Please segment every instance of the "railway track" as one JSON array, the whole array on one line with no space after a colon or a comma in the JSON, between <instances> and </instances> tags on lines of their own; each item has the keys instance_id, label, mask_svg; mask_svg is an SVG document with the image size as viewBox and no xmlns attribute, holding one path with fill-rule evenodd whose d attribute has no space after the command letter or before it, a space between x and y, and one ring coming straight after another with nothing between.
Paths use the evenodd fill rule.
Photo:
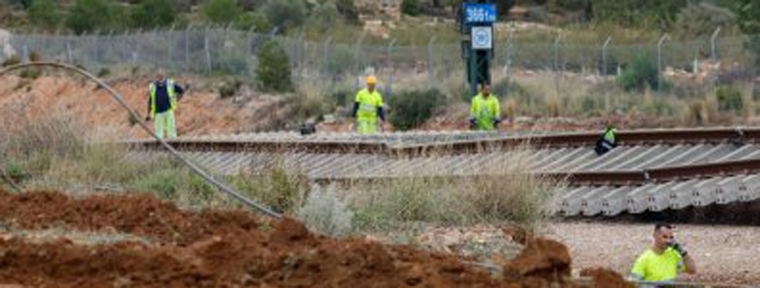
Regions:
<instances>
[{"instance_id":1,"label":"railway track","mask_svg":"<svg viewBox=\"0 0 760 288\"><path fill-rule=\"evenodd\" d=\"M495 175L512 171L522 162L532 173L566 180L569 186L562 194L557 213L568 216L616 215L620 214L755 201L760 197L760 129L717 128L712 129L660 130L627 131L619 133L621 146L602 156L597 156L592 149L599 133L577 133L507 137L499 134L458 136L443 133L433 136L421 134L385 134L372 137L359 137L347 135L322 135L315 137L265 137L254 135L236 137L214 137L171 141L172 145L198 164L220 174L253 173L264 171L276 163L287 169L300 171L317 182L384 181L407 177L475 177L484 175L482 167L488 167L486 174ZM134 157L155 157L159 152L155 142L135 140L126 142L135 149Z\"/></svg>"}]
</instances>

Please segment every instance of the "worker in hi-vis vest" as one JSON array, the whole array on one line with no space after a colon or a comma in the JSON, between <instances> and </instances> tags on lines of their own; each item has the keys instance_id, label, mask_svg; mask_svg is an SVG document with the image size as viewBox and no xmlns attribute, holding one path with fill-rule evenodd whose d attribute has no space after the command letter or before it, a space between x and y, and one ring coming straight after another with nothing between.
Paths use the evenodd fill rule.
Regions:
<instances>
[{"instance_id":1,"label":"worker in hi-vis vest","mask_svg":"<svg viewBox=\"0 0 760 288\"><path fill-rule=\"evenodd\" d=\"M498 125L501 121L501 114L499 101L496 96L491 94L489 84L483 83L481 86L481 92L474 97L471 102L471 108L469 121L471 129L476 130L489 131L497 129Z\"/></svg>"},{"instance_id":2,"label":"worker in hi-vis vest","mask_svg":"<svg viewBox=\"0 0 760 288\"><path fill-rule=\"evenodd\" d=\"M175 116L175 112L177 108L178 102L182 97L184 91L181 86L177 85L174 79L166 78L165 72L159 70L156 74L155 81L149 85L148 115L146 119L148 121L154 120L155 134L160 138L175 138L177 137L177 132Z\"/></svg>"},{"instance_id":3,"label":"worker in hi-vis vest","mask_svg":"<svg viewBox=\"0 0 760 288\"><path fill-rule=\"evenodd\" d=\"M385 112L383 106L383 101L382 96L376 89L377 80L375 76L369 76L366 80L367 88L361 90L357 93L354 105L353 115L356 119L357 131L360 134L372 134L377 132L378 126L378 117L383 123L385 120Z\"/></svg>"}]
</instances>

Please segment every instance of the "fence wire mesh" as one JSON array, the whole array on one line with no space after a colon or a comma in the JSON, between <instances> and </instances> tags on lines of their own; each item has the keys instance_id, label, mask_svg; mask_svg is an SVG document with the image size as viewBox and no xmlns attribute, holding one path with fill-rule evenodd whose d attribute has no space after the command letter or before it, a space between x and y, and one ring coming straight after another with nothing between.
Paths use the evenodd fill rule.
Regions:
<instances>
[{"instance_id":1,"label":"fence wire mesh","mask_svg":"<svg viewBox=\"0 0 760 288\"><path fill-rule=\"evenodd\" d=\"M222 28L132 32L126 34L66 35L46 35L12 34L9 41L10 48L0 58L8 58L13 53L26 62L34 54L44 59L74 64L93 70L119 65L146 67L162 67L178 73L208 75L229 75L256 78L257 50L268 41L278 41L289 56L293 76L296 80L311 79L327 80L335 88L356 89L361 83L361 76L374 73L381 81L381 89L389 93L401 77L436 82L458 73L465 75L460 43L437 43L433 35L427 46L397 46L392 38L384 45L362 45L360 40L353 44L334 43L329 37L319 42L308 41L302 37L283 37ZM731 64L738 69L752 70L756 56L749 50L746 37L707 38L685 41L668 39L659 46L656 38L651 43L632 45L578 45L560 40L549 43L520 43L519 39L497 39L492 68L507 74L515 70L538 70L556 73L574 73L592 75L614 75L630 64L637 55L648 53L661 69L672 69L691 73L698 72L715 63Z\"/></svg>"}]
</instances>

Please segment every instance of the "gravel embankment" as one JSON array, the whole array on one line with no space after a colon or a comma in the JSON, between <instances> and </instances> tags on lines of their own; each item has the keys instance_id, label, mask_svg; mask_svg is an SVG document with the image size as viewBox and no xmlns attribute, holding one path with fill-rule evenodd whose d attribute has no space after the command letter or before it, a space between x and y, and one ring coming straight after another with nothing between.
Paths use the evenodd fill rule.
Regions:
<instances>
[{"instance_id":1,"label":"gravel embankment","mask_svg":"<svg viewBox=\"0 0 760 288\"><path fill-rule=\"evenodd\" d=\"M676 240L684 244L697 263L698 275L685 277L684 280L756 285L760 284L760 233L760 227L742 226L677 225ZM636 257L651 244L653 224L561 222L549 225L543 235L559 240L568 246L574 261L573 265L575 273L586 267L608 267L625 275L629 272Z\"/></svg>"}]
</instances>

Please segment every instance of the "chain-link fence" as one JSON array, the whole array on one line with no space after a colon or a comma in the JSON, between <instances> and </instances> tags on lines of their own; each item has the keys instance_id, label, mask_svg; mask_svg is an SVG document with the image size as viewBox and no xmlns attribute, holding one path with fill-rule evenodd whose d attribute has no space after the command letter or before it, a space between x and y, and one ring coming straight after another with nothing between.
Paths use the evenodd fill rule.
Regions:
<instances>
[{"instance_id":1,"label":"chain-link fence","mask_svg":"<svg viewBox=\"0 0 760 288\"><path fill-rule=\"evenodd\" d=\"M313 79L327 81L337 88L354 89L361 85L361 76L371 73L379 77L382 89L389 94L399 80L428 81L435 83L452 75L464 75L464 66L459 43L441 44L432 36L427 46L398 46L392 38L384 45L363 45L360 38L353 44L334 43L330 37L319 42L308 41L303 37L285 37L219 28L139 32L115 35L33 35L13 34L9 42L16 55L25 60L35 54L42 58L76 64L94 70L115 65L125 65L145 67L163 67L174 72L208 75L234 75L244 77L255 77L256 57L258 47L270 40L278 41L289 55L294 78L298 80ZM713 37L684 41L671 39L666 36L641 45L615 45L614 36L596 46L566 43L561 37L550 43L521 43L519 39L501 39L496 42L493 69L507 75L515 70L549 71L556 74L575 73L590 75L614 75L630 64L637 55L649 53L651 61L657 61L658 70L672 69L686 73L697 73L716 63L735 66L731 69L751 71L755 64L754 55L747 47L747 37L718 37L717 30Z\"/></svg>"}]
</instances>

